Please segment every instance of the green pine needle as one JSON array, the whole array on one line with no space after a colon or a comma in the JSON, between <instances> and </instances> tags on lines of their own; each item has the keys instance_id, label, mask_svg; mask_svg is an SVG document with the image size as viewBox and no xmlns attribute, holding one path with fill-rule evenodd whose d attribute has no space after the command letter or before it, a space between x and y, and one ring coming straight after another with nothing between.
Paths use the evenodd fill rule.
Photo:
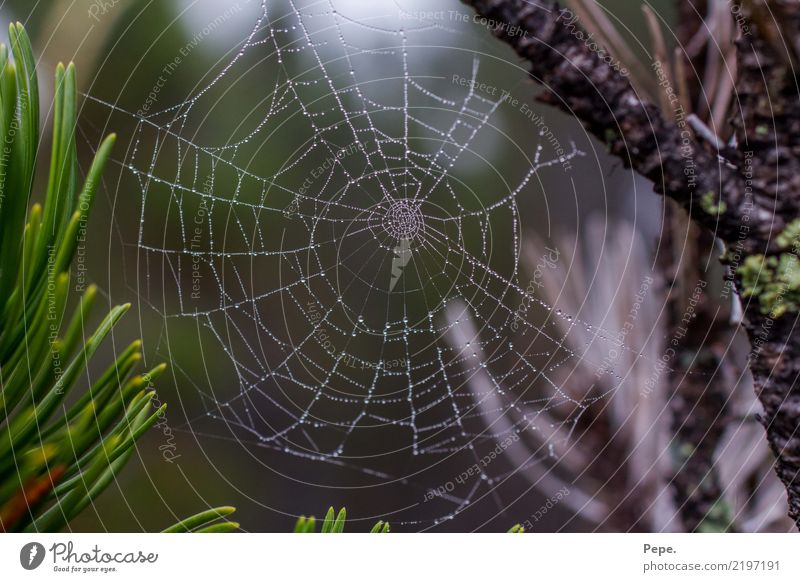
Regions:
<instances>
[{"instance_id":1,"label":"green pine needle","mask_svg":"<svg viewBox=\"0 0 800 582\"><path fill-rule=\"evenodd\" d=\"M207 532L212 527L219 527L228 524L234 524L231 522L213 523L218 520L226 517L236 511L233 507L224 506L205 511L185 519L166 529L161 533ZM235 529L238 529L238 523Z\"/></svg>"},{"instance_id":2,"label":"green pine needle","mask_svg":"<svg viewBox=\"0 0 800 582\"><path fill-rule=\"evenodd\" d=\"M154 410L152 382L166 370L164 364L139 377L133 372L142 359L141 342L132 342L93 383L81 386L89 362L131 305L113 307L89 338L84 337L98 289L90 285L73 309L70 294L70 271L101 179L117 138L112 133L99 146L82 186L79 182L76 140L77 84L74 64L56 66L52 125L53 133L49 175L43 204L30 205L39 149L39 95L34 53L24 28L19 23L9 26L10 49L0 44L0 125L6 154L0 157L0 375L0 531L60 531L95 500L120 473L135 450L136 443L163 415L166 404ZM184 520L165 531L223 532L238 529L238 523L220 520L234 511L224 506Z\"/></svg>"},{"instance_id":3,"label":"green pine needle","mask_svg":"<svg viewBox=\"0 0 800 582\"><path fill-rule=\"evenodd\" d=\"M337 514L333 506L330 506L323 521L321 533L344 533L344 529L347 515L346 508L341 508ZM314 516L308 517L304 516L300 516L294 526L294 533L316 533L316 520ZM376 523L369 532L371 533L390 533L390 524L381 520Z\"/></svg>"}]
</instances>

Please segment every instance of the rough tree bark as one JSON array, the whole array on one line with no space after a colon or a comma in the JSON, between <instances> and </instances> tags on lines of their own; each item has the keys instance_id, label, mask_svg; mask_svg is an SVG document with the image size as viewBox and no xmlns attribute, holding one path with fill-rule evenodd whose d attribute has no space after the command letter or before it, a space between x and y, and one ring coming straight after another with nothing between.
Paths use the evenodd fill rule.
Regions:
<instances>
[{"instance_id":1,"label":"rough tree bark","mask_svg":"<svg viewBox=\"0 0 800 582\"><path fill-rule=\"evenodd\" d=\"M737 531L736 518L728 505L721 500L725 483L720 482L716 464L717 448L732 420L731 408L732 390L739 380L740 370L728 352L736 342L736 327L730 323L730 292L719 298L708 292L711 260L717 254L714 235L709 231L690 224L686 215L671 199L665 199L665 218L658 247L658 264L663 275L669 315L667 319L668 338L683 338L674 347L669 378L673 442L673 472L671 482L676 507L685 530L706 532ZM719 71L720 59L710 51L705 35L708 25L703 18L710 13L707 0L675 0L677 19L675 30L680 49L674 57L684 64L672 68L675 84L682 87L681 102L707 124L718 129L714 120L720 117L711 103L716 99L703 90L700 79L708 77L711 70ZM689 299L698 291L700 282L706 283L692 308L694 317L687 317ZM675 114L670 104L664 114Z\"/></svg>"},{"instance_id":2,"label":"rough tree bark","mask_svg":"<svg viewBox=\"0 0 800 582\"><path fill-rule=\"evenodd\" d=\"M738 145L720 150L695 138L686 120L678 116L667 119L656 106L639 95L628 79L602 59L582 28L555 2L547 0L461 0L490 21L507 25L496 27L494 33L529 63L531 77L547 89L539 98L577 118L627 166L653 181L655 190L685 207L691 218L725 242L729 250L725 259L733 271L735 285L744 302L745 327L753 347L749 363L764 412L762 419L769 444L776 458L775 470L788 491L789 515L800 526L800 338L795 329L800 301L800 269L797 258L800 234L800 172L800 93L794 67L800 60L800 3L787 0L747 1L740 7L748 28L736 45L739 67L736 108L732 117Z\"/></svg>"}]
</instances>

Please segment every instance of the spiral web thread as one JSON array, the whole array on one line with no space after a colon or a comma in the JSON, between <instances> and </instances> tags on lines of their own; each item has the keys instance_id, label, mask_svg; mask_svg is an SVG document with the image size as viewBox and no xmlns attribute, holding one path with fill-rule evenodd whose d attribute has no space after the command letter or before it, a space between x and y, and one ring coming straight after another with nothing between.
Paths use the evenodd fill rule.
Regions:
<instances>
[{"instance_id":1,"label":"spiral web thread","mask_svg":"<svg viewBox=\"0 0 800 582\"><path fill-rule=\"evenodd\" d=\"M569 325L590 329L592 338L613 343L601 331L533 299L547 316L540 326L516 312L527 291L519 271L520 223L516 205L540 172L559 166L581 154L574 147L565 155L547 157L544 145L536 146L525 174L487 194L469 189L459 175L489 161L474 152L483 134L499 131L490 122L504 100L475 92L480 62L470 56L464 68L470 80L456 99L431 89L436 80L412 74L411 52L431 50L414 44L414 37L434 29L448 34L442 23L414 20L396 9L385 18L353 19L329 1L262 3L253 29L221 72L184 102L150 114L134 114L139 135L123 166L137 178L142 194L138 249L142 276L138 291L168 323L186 319L210 334L236 371L237 388L198 388L209 420L221 421L239 439L304 459L349 467L380 480L403 480L423 489L436 487L394 472L386 456L438 457L463 454L475 462L501 442L524 440L526 431L536 431L539 412L563 408L568 431L599 395L577 401L559 388L583 356L570 350L554 318L569 318ZM198 124L213 123L213 104L225 102L227 88L257 66L272 77L258 77L263 93L226 144L190 132ZM452 517L485 488L526 467L504 467L498 461L462 489L441 494L451 506L445 517ZM259 144L279 142L304 125L307 139L286 148L279 164L267 172L257 161ZM510 325L516 321L529 342L518 347ZM491 387L483 394L470 382L479 373ZM359 75L366 67L380 72L379 82ZM479 331L469 335L458 327L467 321ZM502 267L493 268L499 254L507 255ZM374 46L358 48L366 36ZM539 453L530 456L530 463L542 462ZM201 366L177 360L181 368ZM204 344L205 361L213 347Z\"/></svg>"}]
</instances>

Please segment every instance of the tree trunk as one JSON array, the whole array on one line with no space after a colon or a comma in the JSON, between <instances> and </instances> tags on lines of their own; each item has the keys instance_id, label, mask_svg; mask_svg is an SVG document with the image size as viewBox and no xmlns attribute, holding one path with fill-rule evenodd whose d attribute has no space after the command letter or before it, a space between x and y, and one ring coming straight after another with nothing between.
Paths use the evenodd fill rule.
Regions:
<instances>
[{"instance_id":1,"label":"tree trunk","mask_svg":"<svg viewBox=\"0 0 800 582\"><path fill-rule=\"evenodd\" d=\"M800 59L800 4L783 0L741 6L741 34L737 44L738 71L737 96L732 116L737 145L719 149L694 135L670 81L655 64L652 70L676 110L668 117L638 93L622 70L611 65L604 51L587 35L571 12L548 0L461 0L489 20L509 25L497 27L494 32L530 64L531 78L547 87L540 99L576 117L626 165L654 182L654 189L683 205L693 220L727 244L724 261L733 271L735 286L744 303L745 325L752 347L749 364L764 413L761 419L771 448L776 457L775 470L788 491L789 515L800 526L800 340L795 329L800 303L800 220L800 123L800 91L793 71Z\"/></svg>"}]
</instances>

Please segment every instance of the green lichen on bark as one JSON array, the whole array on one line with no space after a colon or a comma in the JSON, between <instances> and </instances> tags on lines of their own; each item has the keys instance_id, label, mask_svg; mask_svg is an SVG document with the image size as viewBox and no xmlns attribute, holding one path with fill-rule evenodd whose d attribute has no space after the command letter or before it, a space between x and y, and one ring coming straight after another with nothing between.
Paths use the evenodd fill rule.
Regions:
<instances>
[{"instance_id":1,"label":"green lichen on bark","mask_svg":"<svg viewBox=\"0 0 800 582\"><path fill-rule=\"evenodd\" d=\"M778 256L772 256L756 255L747 257L738 270L743 296L756 298L759 302L761 313L777 319L788 312L797 312L800 308L800 262L794 253L784 253Z\"/></svg>"},{"instance_id":2,"label":"green lichen on bark","mask_svg":"<svg viewBox=\"0 0 800 582\"><path fill-rule=\"evenodd\" d=\"M789 312L797 312L800 308L800 261L797 256L800 249L800 219L794 219L774 239L778 248L788 251L777 256L754 255L747 258L738 270L742 286L742 296L747 297L754 297L758 299L762 314L777 318Z\"/></svg>"},{"instance_id":3,"label":"green lichen on bark","mask_svg":"<svg viewBox=\"0 0 800 582\"><path fill-rule=\"evenodd\" d=\"M778 246L782 249L788 249L793 247L797 247L800 240L800 219L796 219L789 223L780 234L776 236L775 241Z\"/></svg>"},{"instance_id":4,"label":"green lichen on bark","mask_svg":"<svg viewBox=\"0 0 800 582\"><path fill-rule=\"evenodd\" d=\"M702 209L708 214L715 216L719 216L723 214L727 211L727 204L723 201L719 200L713 191L709 191L702 195L700 201Z\"/></svg>"}]
</instances>

